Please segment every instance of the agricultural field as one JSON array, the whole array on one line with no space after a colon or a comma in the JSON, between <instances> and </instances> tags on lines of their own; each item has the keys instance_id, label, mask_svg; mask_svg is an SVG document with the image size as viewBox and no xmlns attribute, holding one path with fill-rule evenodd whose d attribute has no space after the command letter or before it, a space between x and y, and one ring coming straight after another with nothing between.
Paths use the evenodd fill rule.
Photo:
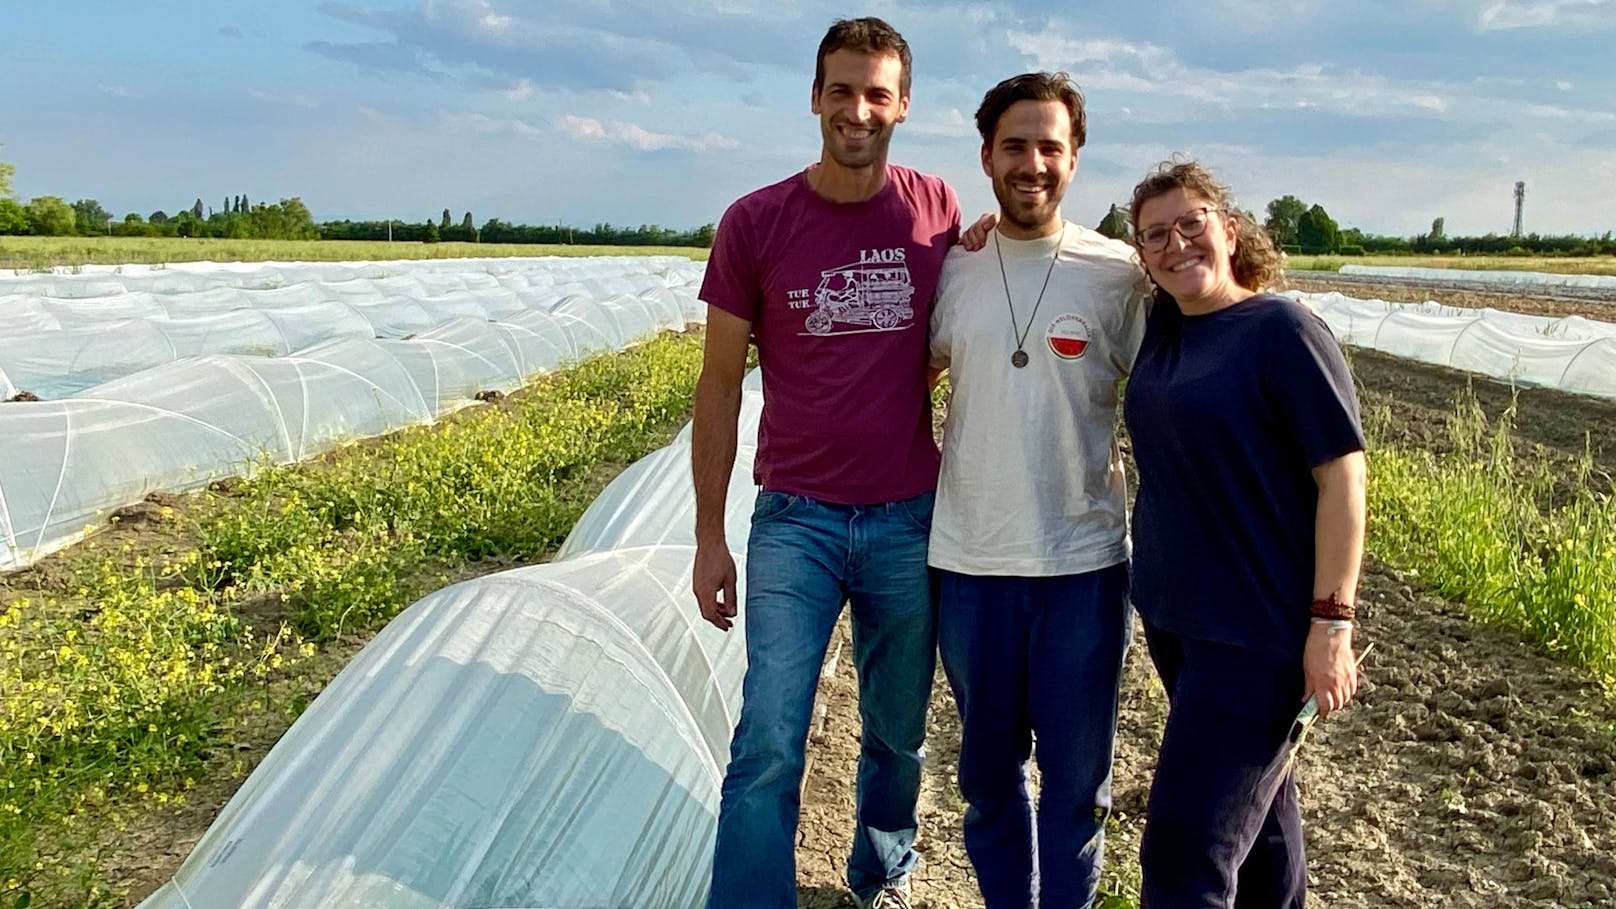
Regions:
<instances>
[{"instance_id":1,"label":"agricultural field","mask_svg":"<svg viewBox=\"0 0 1616 909\"><path fill-rule=\"evenodd\" d=\"M1310 907L1593 906L1616 905L1616 709L1610 685L1616 664L1616 404L1545 390L1513 391L1503 384L1360 349L1350 357L1372 434L1371 558L1361 586L1362 616L1356 642L1375 643L1356 705L1316 728L1299 764L1310 851ZM814 737L799 858L802 906L820 909L848 906L839 883L849 838L858 729L855 679L844 664L824 684L828 721ZM1127 661L1114 774L1115 822L1108 830L1107 907L1136 906L1137 854L1148 785L1167 705L1138 635ZM1498 515L1487 503L1539 501L1580 549L1563 570L1602 575L1592 590L1604 600L1576 609L1573 588L1516 563L1500 586L1459 577L1385 530L1410 518L1406 504L1389 501L1393 476L1449 511L1426 507L1409 535L1521 551L1552 550L1551 522L1504 524L1502 539L1473 531ZM934 695L924 795L925 857L916 886L917 904L939 909L980 905L960 835L964 807L950 778L958 752L958 726L941 676ZM1372 296L1613 320L1616 306L1381 285ZM1480 488L1461 496L1462 471L1424 478L1399 473L1428 454L1466 464L1485 464L1505 413L1513 413L1507 456L1469 478ZM1604 628L1597 669L1571 663L1573 620L1593 614ZM1528 632L1531 597L1508 598L1496 587L1531 586L1559 598ZM1291 283L1300 289L1366 296L1365 289L1314 276Z\"/></svg>"},{"instance_id":2,"label":"agricultural field","mask_svg":"<svg viewBox=\"0 0 1616 909\"><path fill-rule=\"evenodd\" d=\"M471 257L537 257L541 256L670 255L705 260L709 250L686 247L649 247L554 245L396 242L297 240L239 240L210 238L63 237L0 236L0 269L35 270L58 266L145 264L203 261L235 262L268 261L381 261L407 259L441 259Z\"/></svg>"},{"instance_id":3,"label":"agricultural field","mask_svg":"<svg viewBox=\"0 0 1616 909\"><path fill-rule=\"evenodd\" d=\"M687 416L700 336L670 336L629 354L604 358L439 422L191 496L157 496L125 512L87 543L0 579L0 671L34 670L4 679L8 700L0 720L1 803L0 906L32 894L32 906L131 905L171 875L226 800L300 711L400 606L445 583L547 558L589 499L632 459L666 442ZM1616 673L1616 524L1610 498L1616 465L1616 405L1547 391L1524 391L1360 350L1352 357L1373 439L1372 473L1400 481L1372 490L1373 560L1364 579L1359 644L1376 643L1358 705L1316 729L1301 762L1317 906L1602 906L1616 899L1616 707L1606 686ZM848 847L857 728L852 672L845 657L822 683L827 720L812 738L799 856L802 906L849 906L839 871ZM1134 906L1138 833L1165 702L1140 644L1130 654L1118 747L1107 906ZM963 806L951 779L959 742L952 704L941 678L934 694L918 905L939 908L980 904L959 837ZM1557 305L1608 320L1604 304L1487 298L1481 305L1560 315ZM31 679L47 712L8 696ZM1446 539L1473 547L1456 555L1429 544ZM1476 561L1497 571L1470 578L1461 570ZM1596 601L1566 612L1578 591ZM1478 306L1457 293L1438 302ZM379 525L355 516L392 514Z\"/></svg>"},{"instance_id":4,"label":"agricultural field","mask_svg":"<svg viewBox=\"0 0 1616 909\"><path fill-rule=\"evenodd\" d=\"M1570 274L1616 275L1616 256L1573 257L1553 256L1459 256L1373 255L1344 257L1335 255L1293 255L1288 257L1287 268L1296 271L1337 271L1343 264L1499 271L1519 271Z\"/></svg>"}]
</instances>

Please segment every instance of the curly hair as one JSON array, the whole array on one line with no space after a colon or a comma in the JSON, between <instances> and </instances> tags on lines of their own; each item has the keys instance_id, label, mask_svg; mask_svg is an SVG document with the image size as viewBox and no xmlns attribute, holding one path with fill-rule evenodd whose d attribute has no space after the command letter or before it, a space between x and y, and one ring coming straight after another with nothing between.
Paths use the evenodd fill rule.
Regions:
<instances>
[{"instance_id":1,"label":"curly hair","mask_svg":"<svg viewBox=\"0 0 1616 909\"><path fill-rule=\"evenodd\" d=\"M1235 206L1231 192L1203 166L1192 159L1176 156L1163 162L1134 187L1130 204L1130 223L1137 226L1140 210L1146 202L1177 189L1192 197L1203 200L1235 222L1237 239L1231 265L1232 277L1241 287L1257 292L1273 288L1283 280L1283 261L1268 232L1247 213Z\"/></svg>"}]
</instances>

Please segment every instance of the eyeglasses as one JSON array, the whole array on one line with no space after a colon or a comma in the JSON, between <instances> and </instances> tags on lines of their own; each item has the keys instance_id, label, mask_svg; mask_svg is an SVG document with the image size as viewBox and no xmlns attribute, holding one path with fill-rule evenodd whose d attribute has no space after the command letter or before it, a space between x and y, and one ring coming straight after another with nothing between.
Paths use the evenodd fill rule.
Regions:
<instances>
[{"instance_id":1,"label":"eyeglasses","mask_svg":"<svg viewBox=\"0 0 1616 909\"><path fill-rule=\"evenodd\" d=\"M1180 216L1169 224L1159 224L1153 225L1134 235L1135 243L1145 251L1156 252L1165 248L1174 230L1185 240L1193 239L1204 233L1208 225L1210 212L1222 210L1211 206L1201 206Z\"/></svg>"}]
</instances>

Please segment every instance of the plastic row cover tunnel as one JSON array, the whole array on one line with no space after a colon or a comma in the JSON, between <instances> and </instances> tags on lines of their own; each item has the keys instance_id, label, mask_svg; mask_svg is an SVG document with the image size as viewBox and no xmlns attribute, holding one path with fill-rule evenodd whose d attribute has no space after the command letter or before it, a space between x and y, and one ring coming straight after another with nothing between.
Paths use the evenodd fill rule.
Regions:
<instances>
[{"instance_id":1,"label":"plastic row cover tunnel","mask_svg":"<svg viewBox=\"0 0 1616 909\"><path fill-rule=\"evenodd\" d=\"M239 282L196 290L159 293L143 290L111 291L125 283L142 281L141 274L0 277L0 315L8 329L0 338L0 391L26 391L45 400L62 398L101 383L188 356L212 354L286 355L327 341L350 337L393 339L409 338L458 318L511 322L536 313L567 313L607 335L635 336L643 323L680 324L702 316L694 291L703 266L681 258L615 258L597 260L529 259L498 262L455 260L445 263L389 263L402 273L388 278L327 278L328 267L315 263L281 264L272 280L297 282L266 287L263 273L218 270L194 274L198 280ZM46 293L92 292L98 296L50 296ZM498 267L498 274L477 270Z\"/></svg>"},{"instance_id":2,"label":"plastic row cover tunnel","mask_svg":"<svg viewBox=\"0 0 1616 909\"><path fill-rule=\"evenodd\" d=\"M1319 313L1341 343L1378 350L1403 358L1455 368L1517 383L1606 398L1616 398L1616 324L1577 317L1549 318L1485 309L1461 309L1430 303L1416 305L1359 300L1336 293L1318 294L1292 293Z\"/></svg>"},{"instance_id":3,"label":"plastic row cover tunnel","mask_svg":"<svg viewBox=\"0 0 1616 909\"><path fill-rule=\"evenodd\" d=\"M19 568L74 540L100 518L155 491L182 491L249 470L262 459L290 463L343 443L427 421L470 402L478 391L514 389L532 377L594 353L621 349L662 329L685 326L684 297L694 300L694 286L687 285L636 296L592 300L570 294L551 309L522 311L497 322L471 316L455 317L402 340L362 336L336 336L286 356L219 354L172 359L57 399L0 403L0 570ZM97 349L116 352L118 343L91 338ZM80 380L87 373L68 371L64 381Z\"/></svg>"},{"instance_id":4,"label":"plastic row cover tunnel","mask_svg":"<svg viewBox=\"0 0 1616 909\"><path fill-rule=\"evenodd\" d=\"M694 523L687 436L631 467L590 506L557 561L461 583L427 596L400 615L344 669L278 743L220 815L175 877L141 905L145 909L306 906L686 909L701 905L707 891L719 791L744 668L743 627L722 634L701 621L689 593ZM743 572L754 436L743 432L728 503L729 540ZM743 425L755 426L762 399L754 379L743 399Z\"/></svg>"},{"instance_id":5,"label":"plastic row cover tunnel","mask_svg":"<svg viewBox=\"0 0 1616 909\"><path fill-rule=\"evenodd\" d=\"M1533 286L1541 288L1567 287L1616 290L1616 275L1565 274L1504 270L1456 269L1396 266L1371 266L1347 264L1340 267L1340 273L1346 275L1395 279L1409 279L1439 282L1458 282L1516 286Z\"/></svg>"}]
</instances>

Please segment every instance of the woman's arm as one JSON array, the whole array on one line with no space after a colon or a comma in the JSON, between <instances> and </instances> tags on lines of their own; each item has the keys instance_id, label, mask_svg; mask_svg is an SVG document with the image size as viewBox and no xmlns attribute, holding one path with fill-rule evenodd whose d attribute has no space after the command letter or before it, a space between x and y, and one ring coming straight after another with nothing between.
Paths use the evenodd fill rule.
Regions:
<instances>
[{"instance_id":1,"label":"woman's arm","mask_svg":"<svg viewBox=\"0 0 1616 909\"><path fill-rule=\"evenodd\" d=\"M1317 600L1335 599L1339 603L1353 606L1362 562L1366 517L1366 470L1364 452L1356 451L1320 465L1312 470L1318 489L1316 516L1313 597ZM1320 717L1346 705L1357 689L1357 676L1350 624L1313 622L1304 650L1305 700L1316 695Z\"/></svg>"}]
</instances>

